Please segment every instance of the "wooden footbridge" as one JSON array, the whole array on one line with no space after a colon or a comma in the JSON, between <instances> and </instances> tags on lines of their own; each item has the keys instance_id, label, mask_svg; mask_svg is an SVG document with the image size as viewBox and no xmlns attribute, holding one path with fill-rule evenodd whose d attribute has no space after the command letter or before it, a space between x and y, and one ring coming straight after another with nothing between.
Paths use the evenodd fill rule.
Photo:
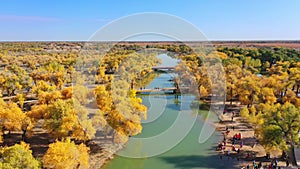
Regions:
<instances>
[{"instance_id":1,"label":"wooden footbridge","mask_svg":"<svg viewBox=\"0 0 300 169\"><path fill-rule=\"evenodd\" d=\"M156 92L165 92L172 93L174 94L178 92L176 91L178 91L176 87L170 87L166 88L162 88L146 89L140 89L136 90L136 93L139 94L149 93Z\"/></svg>"},{"instance_id":2,"label":"wooden footbridge","mask_svg":"<svg viewBox=\"0 0 300 169\"><path fill-rule=\"evenodd\" d=\"M167 71L165 70L169 71L174 70L175 67L173 66L156 66L151 68L153 69L151 70L158 71Z\"/></svg>"}]
</instances>

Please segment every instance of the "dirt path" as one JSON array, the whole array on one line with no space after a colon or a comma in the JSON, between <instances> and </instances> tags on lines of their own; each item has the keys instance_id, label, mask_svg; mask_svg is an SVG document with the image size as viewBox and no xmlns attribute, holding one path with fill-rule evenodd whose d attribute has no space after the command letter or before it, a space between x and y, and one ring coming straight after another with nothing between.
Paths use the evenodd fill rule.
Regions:
<instances>
[{"instance_id":1,"label":"dirt path","mask_svg":"<svg viewBox=\"0 0 300 169\"><path fill-rule=\"evenodd\" d=\"M243 107L238 104L234 104L231 106L226 106L225 113L220 117L221 121L217 124L217 128L224 136L226 140L226 144L223 148L223 150L217 150L220 156L220 159L227 160L233 159L237 161L236 168L242 168L248 165L252 168L254 160L257 165L261 162L263 167L271 164L271 161L276 158L278 161L278 165L282 168L287 168L286 163L281 157L281 151L274 151L270 152L270 160L265 157L267 153L262 145L260 145L254 134L254 130L253 126L249 125L244 118L239 116L239 110ZM234 143L233 140L234 135L241 133L241 140L237 139ZM233 145L237 151L239 148L239 153L233 150ZM228 149L230 154L228 157ZM288 167L291 168L298 168L296 167Z\"/></svg>"}]
</instances>

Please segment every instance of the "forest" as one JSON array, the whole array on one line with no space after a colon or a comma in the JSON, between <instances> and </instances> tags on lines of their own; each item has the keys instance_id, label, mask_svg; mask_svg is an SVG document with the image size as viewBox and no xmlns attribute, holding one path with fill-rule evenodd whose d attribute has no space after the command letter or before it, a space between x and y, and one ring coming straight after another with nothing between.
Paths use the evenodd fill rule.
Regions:
<instances>
[{"instance_id":1,"label":"forest","mask_svg":"<svg viewBox=\"0 0 300 169\"><path fill-rule=\"evenodd\" d=\"M182 61L175 67L175 71L181 78L174 79L177 86L193 86L188 91L197 95L199 100L205 99L213 94L222 85L214 82L225 82L225 90L226 100L230 102L240 102L244 107L239 114L255 127L255 135L267 149L278 149L291 152L300 144L300 49L270 46L266 47L230 47L219 45L212 50L201 50L197 51L182 43L151 43L144 45L129 43L112 44L108 43L62 42L2 42L0 46L0 136L1 146L0 151L1 157L0 168L89 168L90 157L95 151L95 140L100 138L110 139L111 143L125 144L130 136L134 136L142 132L141 120L147 118L147 108L143 105L140 97L136 94L136 90L150 82L153 77L151 68L158 65L161 61L156 58L157 51L164 53L172 53L172 57L178 58ZM37 141L35 137L44 138L43 143ZM215 67L216 63L221 63L222 67ZM296 158L292 156L294 165Z\"/></svg>"}]
</instances>

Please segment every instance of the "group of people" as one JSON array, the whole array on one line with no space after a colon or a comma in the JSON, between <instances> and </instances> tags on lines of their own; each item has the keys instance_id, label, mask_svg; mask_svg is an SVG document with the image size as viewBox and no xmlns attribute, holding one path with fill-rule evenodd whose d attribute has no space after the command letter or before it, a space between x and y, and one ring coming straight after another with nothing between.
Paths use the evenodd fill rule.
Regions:
<instances>
[{"instance_id":1,"label":"group of people","mask_svg":"<svg viewBox=\"0 0 300 169\"><path fill-rule=\"evenodd\" d=\"M276 158L274 158L271 163L271 164L264 166L263 167L262 162L256 163L255 159L253 162L253 167L251 168L256 169L262 169L260 168L269 169L279 169L282 167L278 166L278 162ZM246 169L250 169L250 165L248 164L246 167Z\"/></svg>"},{"instance_id":2,"label":"group of people","mask_svg":"<svg viewBox=\"0 0 300 169\"><path fill-rule=\"evenodd\" d=\"M242 137L241 133L237 133L233 136L232 141L232 146L231 151L233 151L239 153L241 148L243 147L243 144ZM226 148L226 141L227 143L226 136L227 136L229 132L229 128L227 126L226 128L226 132L225 132L223 141L220 143L218 145L216 149L217 151L221 151L223 152ZM240 142L239 146L240 146L238 149L235 145L237 141L238 139ZM230 149L228 149L228 156L230 153Z\"/></svg>"},{"instance_id":3,"label":"group of people","mask_svg":"<svg viewBox=\"0 0 300 169\"><path fill-rule=\"evenodd\" d=\"M253 169L260 169L262 166L262 162L260 162L257 164L254 159L253 164ZM248 168L250 168L249 164L247 167Z\"/></svg>"},{"instance_id":4,"label":"group of people","mask_svg":"<svg viewBox=\"0 0 300 169\"><path fill-rule=\"evenodd\" d=\"M216 149L218 151L222 150L223 152L225 150L226 146L226 142L224 141L221 143L219 143Z\"/></svg>"},{"instance_id":5,"label":"group of people","mask_svg":"<svg viewBox=\"0 0 300 169\"><path fill-rule=\"evenodd\" d=\"M242 138L241 133L237 133L233 136L232 143L232 151L234 151L238 153L240 152L240 150L243 146L243 141L241 141ZM235 144L237 140L240 140L240 145L239 143L240 147L238 149L237 147L236 149Z\"/></svg>"},{"instance_id":6,"label":"group of people","mask_svg":"<svg viewBox=\"0 0 300 169\"><path fill-rule=\"evenodd\" d=\"M270 157L270 154L269 154L267 155L266 156L267 160L270 160L271 163L266 164L268 165L263 165L262 162L257 162L254 160L251 166L251 163L244 167L242 168L250 169L250 165L251 167L251 169L259 169L263 168L264 169L278 169L282 168L278 165L278 161L276 158L272 159L271 161ZM232 146L226 151L229 160L229 157L231 152L235 152L240 153L241 150L243 146L242 134L237 132L233 135L232 139L228 139L232 141ZM222 154L224 154L225 149L226 149L227 140L228 134L229 136L230 131L228 126L225 127L224 137L223 141L220 143L218 145L216 149L223 152L220 154L220 159L222 159ZM286 166L290 166L289 165L288 155L284 152L283 151L282 157L286 162ZM233 122L235 114L235 113L233 110L231 113L231 121ZM251 159L250 157L250 153L247 153L246 158L247 160ZM223 114L227 113L227 110L224 110ZM232 124L232 132L234 131L234 127ZM240 159L238 158L237 158L238 160ZM237 144L238 142L238 146Z\"/></svg>"},{"instance_id":7,"label":"group of people","mask_svg":"<svg viewBox=\"0 0 300 169\"><path fill-rule=\"evenodd\" d=\"M238 153L240 152L240 148L242 147L238 148L237 148L233 145L232 147L232 151L234 151Z\"/></svg>"},{"instance_id":8,"label":"group of people","mask_svg":"<svg viewBox=\"0 0 300 169\"><path fill-rule=\"evenodd\" d=\"M236 133L233 137L232 141L232 145L236 145L235 144L237 140L241 140L242 139L241 136L242 138L241 133ZM242 141L241 142L242 144Z\"/></svg>"},{"instance_id":9,"label":"group of people","mask_svg":"<svg viewBox=\"0 0 300 169\"><path fill-rule=\"evenodd\" d=\"M233 152L240 153L242 146L243 148L242 134L240 133L236 133L230 140L232 141L232 145L230 149L229 147L227 151L226 151L228 158L229 158L231 151ZM220 143L218 145L216 149L217 150L222 151L222 153L223 155L226 148L227 138L230 132L230 130L228 126L225 127L224 137L223 141ZM235 113L233 110L231 113L231 118L232 122L234 119ZM223 113L223 114L227 113L227 112L226 108ZM237 141L239 141L239 146L236 146ZM234 131L234 125L232 125L232 131ZM222 159L222 155L220 155L220 159Z\"/></svg>"}]
</instances>

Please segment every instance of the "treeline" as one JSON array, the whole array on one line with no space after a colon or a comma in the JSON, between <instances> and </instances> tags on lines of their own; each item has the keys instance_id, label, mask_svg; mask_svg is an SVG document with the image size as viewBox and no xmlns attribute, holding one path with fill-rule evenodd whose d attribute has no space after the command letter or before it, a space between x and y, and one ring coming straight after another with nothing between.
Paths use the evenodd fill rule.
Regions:
<instances>
[{"instance_id":1,"label":"treeline","mask_svg":"<svg viewBox=\"0 0 300 169\"><path fill-rule=\"evenodd\" d=\"M225 64L229 64L238 60L242 62L239 64L253 71L253 73L263 73L261 74L267 73L266 71L279 61L284 62L286 61L290 63L290 67L294 65L298 62L300 62L300 51L298 50L293 49L276 47L272 48L230 48L226 47L224 48L218 48L217 51L225 53L230 59L225 61L224 60Z\"/></svg>"}]
</instances>

